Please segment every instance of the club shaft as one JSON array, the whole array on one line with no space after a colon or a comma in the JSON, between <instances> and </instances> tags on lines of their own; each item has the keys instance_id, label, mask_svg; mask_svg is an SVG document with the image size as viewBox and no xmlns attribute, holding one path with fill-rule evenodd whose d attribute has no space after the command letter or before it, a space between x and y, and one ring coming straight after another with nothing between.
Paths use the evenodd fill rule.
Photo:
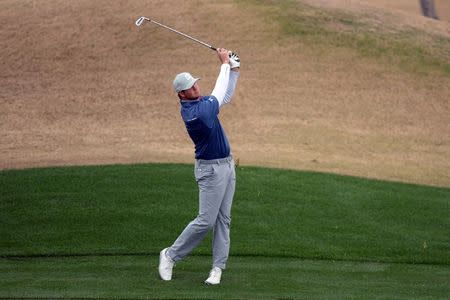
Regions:
<instances>
[{"instance_id":1,"label":"club shaft","mask_svg":"<svg viewBox=\"0 0 450 300\"><path fill-rule=\"evenodd\" d=\"M185 37L198 43L211 49L212 50L216 51L216 48L204 42L190 36L186 34L174 29L170 27L153 20L149 19L146 19L149 21L155 24L165 28L169 30Z\"/></svg>"}]
</instances>

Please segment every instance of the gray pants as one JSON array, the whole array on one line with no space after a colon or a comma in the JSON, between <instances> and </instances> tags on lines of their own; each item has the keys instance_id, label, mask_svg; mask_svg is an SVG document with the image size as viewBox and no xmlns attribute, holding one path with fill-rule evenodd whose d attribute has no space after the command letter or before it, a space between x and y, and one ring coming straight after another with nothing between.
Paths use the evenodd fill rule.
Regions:
<instances>
[{"instance_id":1,"label":"gray pants","mask_svg":"<svg viewBox=\"0 0 450 300\"><path fill-rule=\"evenodd\" d=\"M199 189L199 214L194 220L190 222L171 247L167 250L167 255L176 262L181 260L191 252L204 238L211 229L213 229L213 267L225 268L229 253L230 243L230 235L231 209L235 188L236 179L234 162L232 158L228 157L220 160L196 160L194 173Z\"/></svg>"}]
</instances>

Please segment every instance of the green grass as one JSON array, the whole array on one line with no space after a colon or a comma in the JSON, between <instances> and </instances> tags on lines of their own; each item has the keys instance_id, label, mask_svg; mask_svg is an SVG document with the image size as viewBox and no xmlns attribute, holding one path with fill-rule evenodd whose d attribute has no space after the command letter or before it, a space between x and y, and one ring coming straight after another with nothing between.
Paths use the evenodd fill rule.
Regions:
<instances>
[{"instance_id":1,"label":"green grass","mask_svg":"<svg viewBox=\"0 0 450 300\"><path fill-rule=\"evenodd\" d=\"M201 284L208 272L210 264L210 237L186 260L177 265L173 281L169 283L159 281L156 270L159 250L171 244L197 211L197 191L192 166L158 164L91 167L73 167L0 171L1 203L0 298L174 298L259 299L290 298L445 299L450 292L448 281L450 277L450 219L448 215L450 204L450 189L371 180L327 174L248 167L237 168L238 183L233 208L231 259L221 287L206 287Z\"/></svg>"},{"instance_id":2,"label":"green grass","mask_svg":"<svg viewBox=\"0 0 450 300\"><path fill-rule=\"evenodd\" d=\"M174 299L178 298L189 299L353 299L445 299L448 295L448 280L449 270L442 266L428 265L413 265L382 263L368 263L304 260L289 258L261 257L231 257L228 268L225 272L220 286L209 287L202 284L209 270L209 259L199 256L189 257L186 262L176 266L172 282L162 282L158 277L157 272L158 256L147 256L68 257L57 258L2 259L0 278L2 289L0 297L64 298L137 299Z\"/></svg>"},{"instance_id":3,"label":"green grass","mask_svg":"<svg viewBox=\"0 0 450 300\"><path fill-rule=\"evenodd\" d=\"M294 0L280 1L267 1L255 0L253 1L235 1L242 6L249 6L265 15L266 22L274 22L280 25L280 33L278 39L289 37L297 38L299 42L322 51L333 51L337 49L347 49L351 51L355 51L362 57L371 58L390 65L396 65L408 72L424 75L437 72L446 76L450 76L450 38L436 34L432 34L422 30L389 22L385 20L380 20L375 16L362 13L353 13L337 9L320 9Z\"/></svg>"}]
</instances>

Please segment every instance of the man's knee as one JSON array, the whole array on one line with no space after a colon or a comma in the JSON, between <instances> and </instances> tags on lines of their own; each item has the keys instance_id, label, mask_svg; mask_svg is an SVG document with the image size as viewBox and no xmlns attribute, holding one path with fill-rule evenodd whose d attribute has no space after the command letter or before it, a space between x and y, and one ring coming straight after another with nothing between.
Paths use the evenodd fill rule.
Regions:
<instances>
[{"instance_id":1,"label":"man's knee","mask_svg":"<svg viewBox=\"0 0 450 300\"><path fill-rule=\"evenodd\" d=\"M199 231L207 231L211 230L214 226L215 224L215 220L206 216L199 215L196 219L195 222Z\"/></svg>"},{"instance_id":2,"label":"man's knee","mask_svg":"<svg viewBox=\"0 0 450 300\"><path fill-rule=\"evenodd\" d=\"M217 217L217 222L219 222L228 227L230 227L231 221L231 217L227 215L219 214L218 219Z\"/></svg>"}]
</instances>

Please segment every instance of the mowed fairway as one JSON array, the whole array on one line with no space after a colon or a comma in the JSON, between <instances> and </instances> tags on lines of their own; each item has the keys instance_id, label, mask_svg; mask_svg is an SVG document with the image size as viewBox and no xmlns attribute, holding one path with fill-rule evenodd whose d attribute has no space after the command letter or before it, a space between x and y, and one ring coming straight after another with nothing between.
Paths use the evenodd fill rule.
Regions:
<instances>
[{"instance_id":1,"label":"mowed fairway","mask_svg":"<svg viewBox=\"0 0 450 300\"><path fill-rule=\"evenodd\" d=\"M163 298L248 299L301 298L330 299L445 299L450 292L448 281L450 274L449 236L450 221L448 217L450 189L369 180L335 175L271 169L239 167L237 173L239 183L233 209L231 258L220 287L209 287L202 284L210 268L210 239L206 240L190 257L176 266L173 282L159 281L157 270L159 250L169 245L196 213L197 192L190 165L159 165L142 165L19 170L0 172L2 236L0 267L0 298L69 298L140 299Z\"/></svg>"},{"instance_id":2,"label":"mowed fairway","mask_svg":"<svg viewBox=\"0 0 450 300\"><path fill-rule=\"evenodd\" d=\"M35 259L1 259L2 298L49 298L144 299L297 299L448 299L448 282L449 270L443 266L387 263L371 263L328 261L275 257L232 257L227 271L220 286L205 286L203 282L210 266L207 257L195 256L177 266L172 282L162 282L157 275L157 267L158 259L156 255L137 256L122 256L45 258Z\"/></svg>"}]
</instances>

